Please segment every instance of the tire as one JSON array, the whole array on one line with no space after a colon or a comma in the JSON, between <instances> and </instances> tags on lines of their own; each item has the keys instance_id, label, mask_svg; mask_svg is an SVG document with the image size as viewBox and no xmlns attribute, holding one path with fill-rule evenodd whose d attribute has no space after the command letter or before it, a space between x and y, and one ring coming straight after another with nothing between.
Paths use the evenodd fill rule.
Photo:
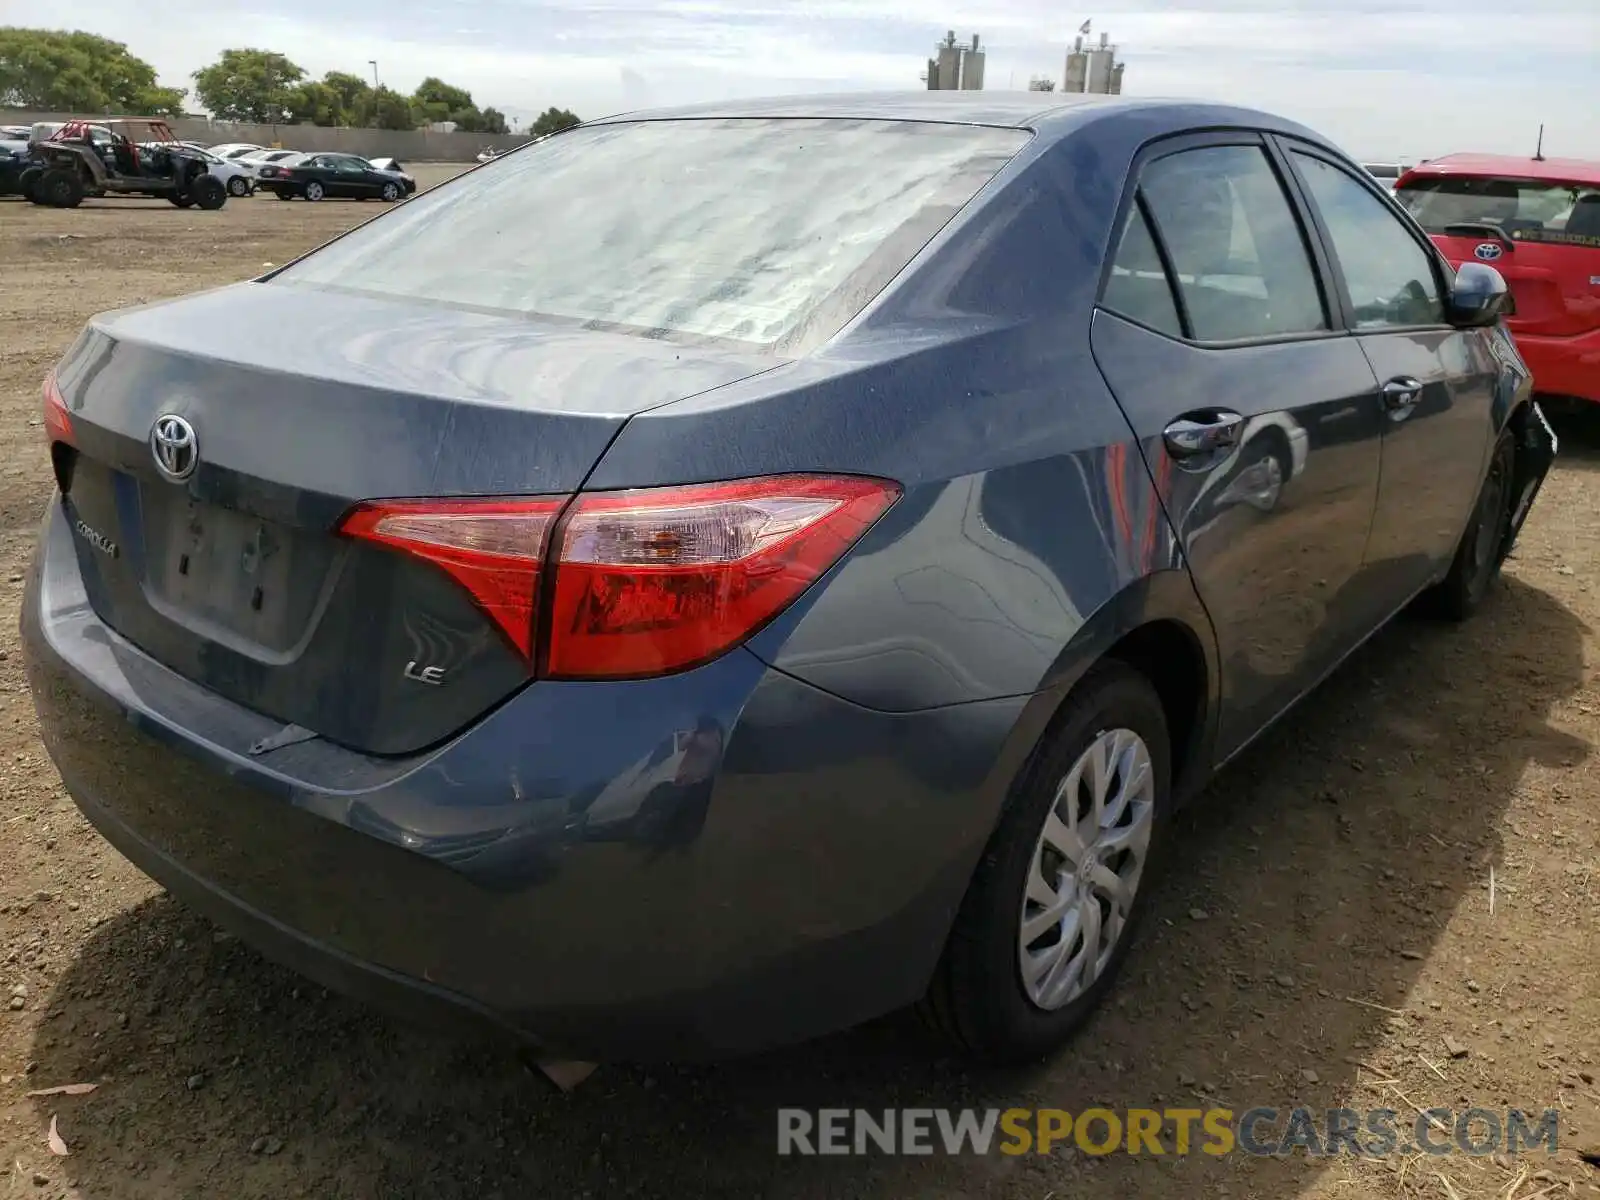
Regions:
<instances>
[{"instance_id":1,"label":"tire","mask_svg":"<svg viewBox=\"0 0 1600 1200\"><path fill-rule=\"evenodd\" d=\"M216 211L223 207L228 197L227 189L218 178L209 174L195 176L190 182L189 194L200 209L207 211Z\"/></svg>"},{"instance_id":2,"label":"tire","mask_svg":"<svg viewBox=\"0 0 1600 1200\"><path fill-rule=\"evenodd\" d=\"M169 203L181 209L187 209L193 206L195 202L192 196L185 194L182 195L174 193L167 196Z\"/></svg>"},{"instance_id":3,"label":"tire","mask_svg":"<svg viewBox=\"0 0 1600 1200\"><path fill-rule=\"evenodd\" d=\"M292 194L286 191L280 190L273 193L279 201L288 201L293 198Z\"/></svg>"},{"instance_id":4,"label":"tire","mask_svg":"<svg viewBox=\"0 0 1600 1200\"><path fill-rule=\"evenodd\" d=\"M1094 1010L1115 980L1145 907L1170 812L1170 745L1165 714L1158 695L1143 674L1109 659L1094 667L1076 686L1028 765L973 875L920 1014L930 1026L968 1055L996 1064L1035 1060L1059 1048ZM1044 836L1048 817L1080 808L1083 788L1066 789L1090 775L1089 757L1110 745L1116 767L1104 776L1114 798L1117 784L1137 783L1124 775L1142 745L1148 772L1123 809L1131 823L1111 822L1109 851L1121 841L1140 850L1135 825L1143 828L1142 853L1126 849L1100 864L1121 864L1113 873L1132 879L1131 900L1117 907L1098 884L1104 875L1086 875L1096 856L1085 856L1076 872ZM1049 951L1065 944L1066 975L1056 977L1057 993L1026 983L1024 967L1062 959ZM1090 897L1073 905L1082 916L1069 931L1072 910L1055 923L1036 907L1035 900L1065 893ZM1083 956L1079 934L1092 919L1099 947L1088 986L1069 968ZM1055 878L1041 893L1029 880ZM1025 920L1038 926L1025 938Z\"/></svg>"},{"instance_id":5,"label":"tire","mask_svg":"<svg viewBox=\"0 0 1600 1200\"><path fill-rule=\"evenodd\" d=\"M240 174L229 179L226 185L228 194L238 199L247 196L251 190L248 179Z\"/></svg>"},{"instance_id":6,"label":"tire","mask_svg":"<svg viewBox=\"0 0 1600 1200\"><path fill-rule=\"evenodd\" d=\"M84 198L84 182L76 171L63 168L51 168L44 171L34 183L34 202L55 208L76 208Z\"/></svg>"},{"instance_id":7,"label":"tire","mask_svg":"<svg viewBox=\"0 0 1600 1200\"><path fill-rule=\"evenodd\" d=\"M23 170L18 177L18 190L20 195L29 202L34 202L34 187L38 179L43 173L43 168L38 166L31 166Z\"/></svg>"},{"instance_id":8,"label":"tire","mask_svg":"<svg viewBox=\"0 0 1600 1200\"><path fill-rule=\"evenodd\" d=\"M324 185L315 180L310 180L304 187L303 193L305 200L314 202L322 200L325 195Z\"/></svg>"},{"instance_id":9,"label":"tire","mask_svg":"<svg viewBox=\"0 0 1600 1200\"><path fill-rule=\"evenodd\" d=\"M1451 621L1465 621L1480 607L1498 577L1509 547L1507 537L1514 502L1515 440L1509 427L1498 436L1477 502L1445 579L1419 597L1419 607L1428 615Z\"/></svg>"},{"instance_id":10,"label":"tire","mask_svg":"<svg viewBox=\"0 0 1600 1200\"><path fill-rule=\"evenodd\" d=\"M392 203L397 201L400 197L400 189L394 182L384 184L381 194L382 199L386 202Z\"/></svg>"}]
</instances>

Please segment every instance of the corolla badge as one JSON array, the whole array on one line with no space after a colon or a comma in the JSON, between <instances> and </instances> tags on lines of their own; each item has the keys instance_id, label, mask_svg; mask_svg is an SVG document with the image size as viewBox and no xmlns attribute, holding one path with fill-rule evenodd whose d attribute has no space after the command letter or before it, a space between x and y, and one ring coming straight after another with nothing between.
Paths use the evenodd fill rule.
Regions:
<instances>
[{"instance_id":1,"label":"corolla badge","mask_svg":"<svg viewBox=\"0 0 1600 1200\"><path fill-rule=\"evenodd\" d=\"M195 431L188 421L174 414L164 414L155 421L150 434L150 443L155 464L162 475L174 482L182 482L192 475L198 463L198 445Z\"/></svg>"},{"instance_id":2,"label":"corolla badge","mask_svg":"<svg viewBox=\"0 0 1600 1200\"><path fill-rule=\"evenodd\" d=\"M1501 257L1503 253L1503 248L1499 243L1487 242L1478 244L1474 251L1475 257L1484 261L1493 261Z\"/></svg>"}]
</instances>

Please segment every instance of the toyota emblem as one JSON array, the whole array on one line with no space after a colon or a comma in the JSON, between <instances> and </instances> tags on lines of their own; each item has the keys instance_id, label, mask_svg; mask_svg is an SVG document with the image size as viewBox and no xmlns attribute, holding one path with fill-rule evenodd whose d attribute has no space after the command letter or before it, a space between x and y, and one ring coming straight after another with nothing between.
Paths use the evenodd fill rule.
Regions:
<instances>
[{"instance_id":1,"label":"toyota emblem","mask_svg":"<svg viewBox=\"0 0 1600 1200\"><path fill-rule=\"evenodd\" d=\"M194 429L185 418L172 414L159 416L151 429L150 442L155 464L162 475L174 482L182 482L192 475L198 463L198 444Z\"/></svg>"},{"instance_id":2,"label":"toyota emblem","mask_svg":"<svg viewBox=\"0 0 1600 1200\"><path fill-rule=\"evenodd\" d=\"M1476 258L1485 261L1492 261L1498 259L1503 254L1503 248L1499 243L1487 242L1476 246L1474 253Z\"/></svg>"}]
</instances>

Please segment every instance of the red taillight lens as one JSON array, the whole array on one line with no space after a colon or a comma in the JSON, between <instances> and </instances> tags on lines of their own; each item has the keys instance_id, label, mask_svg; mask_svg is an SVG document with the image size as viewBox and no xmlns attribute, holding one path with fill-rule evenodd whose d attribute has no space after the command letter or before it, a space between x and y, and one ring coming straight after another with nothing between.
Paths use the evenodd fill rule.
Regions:
<instances>
[{"instance_id":1,"label":"red taillight lens","mask_svg":"<svg viewBox=\"0 0 1600 1200\"><path fill-rule=\"evenodd\" d=\"M340 525L344 534L393 548L437 565L462 584L532 665L537 624L549 630L538 667L544 676L572 679L632 678L670 673L710 660L746 639L793 601L836 562L900 495L899 485L875 479L795 475L726 483L587 494L566 498L388 501L359 505ZM552 596L548 621L539 621L540 592ZM545 571L555 572L552 586L542 582Z\"/></svg>"},{"instance_id":2,"label":"red taillight lens","mask_svg":"<svg viewBox=\"0 0 1600 1200\"><path fill-rule=\"evenodd\" d=\"M462 584L525 657L532 661L540 572L552 525L566 501L560 497L510 500L446 500L381 502L359 506L346 517L340 528L345 534L400 550L438 566Z\"/></svg>"},{"instance_id":3,"label":"red taillight lens","mask_svg":"<svg viewBox=\"0 0 1600 1200\"><path fill-rule=\"evenodd\" d=\"M62 441L70 445L75 444L75 437L69 412L53 371L45 377L43 388L43 421L47 437L50 442Z\"/></svg>"},{"instance_id":4,"label":"red taillight lens","mask_svg":"<svg viewBox=\"0 0 1600 1200\"><path fill-rule=\"evenodd\" d=\"M655 675L683 669L714 657L749 637L824 574L899 496L897 484L857 477L784 476L729 483L580 495L562 521L553 556L555 579L543 673L562 678L613 678Z\"/></svg>"}]
</instances>

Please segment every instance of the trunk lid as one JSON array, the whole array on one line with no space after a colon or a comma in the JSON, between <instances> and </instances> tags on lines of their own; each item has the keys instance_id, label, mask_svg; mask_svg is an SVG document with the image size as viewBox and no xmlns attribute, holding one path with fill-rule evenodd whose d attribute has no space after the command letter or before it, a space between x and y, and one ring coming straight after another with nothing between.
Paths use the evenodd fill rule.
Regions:
<instances>
[{"instance_id":1,"label":"trunk lid","mask_svg":"<svg viewBox=\"0 0 1600 1200\"><path fill-rule=\"evenodd\" d=\"M629 415L771 369L772 358L276 283L250 283L96 319L64 359L55 376L73 421L76 450L57 449L57 468L91 602L100 618L149 655L233 701L358 750L378 754L413 753L454 733L528 681L528 665L463 589L435 566L336 534L339 519L358 501L402 497L568 494L576 491ZM159 468L150 435L166 414L186 421L196 441L193 473L176 482Z\"/></svg>"}]
</instances>

